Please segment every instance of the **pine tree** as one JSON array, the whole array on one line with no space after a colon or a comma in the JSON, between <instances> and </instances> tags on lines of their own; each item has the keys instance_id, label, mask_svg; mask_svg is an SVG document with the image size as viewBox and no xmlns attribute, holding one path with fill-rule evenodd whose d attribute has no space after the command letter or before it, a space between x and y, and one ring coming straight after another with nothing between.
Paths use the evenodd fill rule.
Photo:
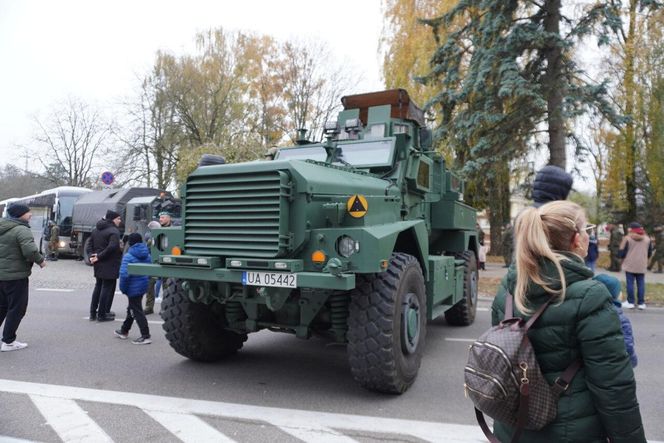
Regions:
<instances>
[{"instance_id":1,"label":"pine tree","mask_svg":"<svg viewBox=\"0 0 664 443\"><path fill-rule=\"evenodd\" d=\"M466 179L476 183L470 188L479 193L470 197L477 203L489 205L491 226L500 226L510 219L509 208L509 192L501 193L502 202L488 192L509 186L510 161L522 158L530 147L538 145L541 138L540 133L548 133L549 163L566 168L566 143L575 139L568 129L572 120L591 109L606 115L614 122L618 120L606 97L606 82L590 84L573 58L575 49L583 37L594 34L602 45L622 26L619 11L614 2L597 2L587 8L579 18L566 17L561 0L545 0L538 2L519 0L462 0L448 14L422 22L432 27L435 35L443 35L431 60L431 72L421 81L438 86L440 92L428 103L441 111L444 119L434 133L454 147L457 162L461 163ZM452 23L455 30L446 32ZM492 240L498 235L492 232Z\"/></svg>"},{"instance_id":2,"label":"pine tree","mask_svg":"<svg viewBox=\"0 0 664 443\"><path fill-rule=\"evenodd\" d=\"M621 21L616 2L597 2L576 19L564 15L561 0L530 1L462 0L452 11L441 17L425 21L437 32L459 17L465 17L466 26L450 35L441 43L431 61L432 71L423 81L440 83L441 91L431 104L444 109L445 118L438 131L440 136L456 138L460 147L466 146L467 170L478 169L496 154L509 159L521 154L537 133L546 131L548 135L549 163L566 168L566 140L569 136L567 126L571 120L591 108L616 118L606 99L606 83L593 84L585 80L584 74L572 57L574 50L583 37L595 33L600 44L606 43L610 35L620 29Z\"/></svg>"}]
</instances>

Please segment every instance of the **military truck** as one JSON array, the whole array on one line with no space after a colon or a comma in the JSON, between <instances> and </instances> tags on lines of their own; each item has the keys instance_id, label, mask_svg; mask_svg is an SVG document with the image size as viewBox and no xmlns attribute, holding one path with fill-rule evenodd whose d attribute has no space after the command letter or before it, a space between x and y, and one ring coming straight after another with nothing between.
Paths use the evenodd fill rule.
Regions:
<instances>
[{"instance_id":1,"label":"military truck","mask_svg":"<svg viewBox=\"0 0 664 443\"><path fill-rule=\"evenodd\" d=\"M130 265L130 273L167 278L161 310L167 340L177 353L197 361L214 361L229 357L242 348L249 334L263 329L289 333L304 339L319 334L346 346L352 376L366 389L402 394L416 379L424 348L427 322L443 315L450 325L470 325L475 319L478 285L476 211L462 202L463 183L445 166L444 159L431 148L431 132L425 126L422 111L411 101L406 91L399 89L343 97L339 118L325 125L325 142L314 143L302 139L296 146L279 148L273 161L201 166L193 172L183 187L183 226L155 231L154 263Z\"/></svg>"},{"instance_id":2,"label":"military truck","mask_svg":"<svg viewBox=\"0 0 664 443\"><path fill-rule=\"evenodd\" d=\"M160 211L165 210L172 214L174 220L179 222L180 210L180 202L167 192L152 188L130 187L132 188L108 189L90 192L79 198L74 205L72 217L73 223L70 241L70 247L76 251L77 255L89 264L85 245L98 221L105 215L107 210L112 210L120 214L122 218L122 223L119 227L122 235L134 232L145 233L149 222L157 219Z\"/></svg>"}]
</instances>

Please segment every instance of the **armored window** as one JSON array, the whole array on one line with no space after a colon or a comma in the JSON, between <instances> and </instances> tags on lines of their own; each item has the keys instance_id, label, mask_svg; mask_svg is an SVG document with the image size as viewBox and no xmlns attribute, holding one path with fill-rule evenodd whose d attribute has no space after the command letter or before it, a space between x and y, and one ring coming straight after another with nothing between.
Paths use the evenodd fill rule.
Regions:
<instances>
[{"instance_id":1,"label":"armored window","mask_svg":"<svg viewBox=\"0 0 664 443\"><path fill-rule=\"evenodd\" d=\"M428 162L420 161L418 166L417 183L418 188L422 188L428 190L430 187L430 166Z\"/></svg>"},{"instance_id":2,"label":"armored window","mask_svg":"<svg viewBox=\"0 0 664 443\"><path fill-rule=\"evenodd\" d=\"M384 124L375 124L371 126L370 125L370 129L369 133L371 138L381 138L385 137L385 131L386 125Z\"/></svg>"},{"instance_id":3,"label":"armored window","mask_svg":"<svg viewBox=\"0 0 664 443\"><path fill-rule=\"evenodd\" d=\"M404 124L395 124L397 123L393 124L393 133L394 135L399 134L409 134L409 126Z\"/></svg>"}]
</instances>

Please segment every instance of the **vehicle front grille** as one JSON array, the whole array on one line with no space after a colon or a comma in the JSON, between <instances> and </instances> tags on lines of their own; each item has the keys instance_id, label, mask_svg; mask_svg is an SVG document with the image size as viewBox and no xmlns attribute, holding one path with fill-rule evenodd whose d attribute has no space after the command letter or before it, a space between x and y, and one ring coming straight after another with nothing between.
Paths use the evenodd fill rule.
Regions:
<instances>
[{"instance_id":1,"label":"vehicle front grille","mask_svg":"<svg viewBox=\"0 0 664 443\"><path fill-rule=\"evenodd\" d=\"M229 257L243 257L274 258L282 256L287 252L289 244L288 225L288 205L290 194L288 174L283 171L269 171L263 172L206 175L190 177L187 183L184 226L185 234L185 253L189 255L207 255Z\"/></svg>"}]
</instances>

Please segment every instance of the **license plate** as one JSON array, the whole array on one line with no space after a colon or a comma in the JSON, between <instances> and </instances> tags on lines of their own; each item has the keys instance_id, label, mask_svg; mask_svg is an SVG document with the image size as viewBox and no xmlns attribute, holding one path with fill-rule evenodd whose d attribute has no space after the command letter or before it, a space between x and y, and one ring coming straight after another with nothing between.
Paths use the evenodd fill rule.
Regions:
<instances>
[{"instance_id":1,"label":"license plate","mask_svg":"<svg viewBox=\"0 0 664 443\"><path fill-rule=\"evenodd\" d=\"M296 274L286 273L264 272L247 271L243 272L242 285L259 286L279 287L290 288L297 288L297 278Z\"/></svg>"}]
</instances>

